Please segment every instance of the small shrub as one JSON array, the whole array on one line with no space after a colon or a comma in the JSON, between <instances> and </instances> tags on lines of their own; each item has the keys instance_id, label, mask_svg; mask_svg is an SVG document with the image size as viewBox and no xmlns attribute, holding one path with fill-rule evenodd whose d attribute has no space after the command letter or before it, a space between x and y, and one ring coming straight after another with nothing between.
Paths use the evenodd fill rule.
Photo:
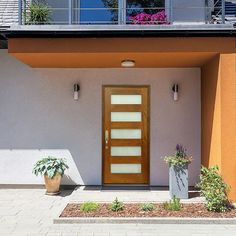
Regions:
<instances>
[{"instance_id":1,"label":"small shrub","mask_svg":"<svg viewBox=\"0 0 236 236\"><path fill-rule=\"evenodd\" d=\"M180 211L182 208L182 206L180 202L180 199L175 197L174 195L173 200L172 198L169 202L165 202L163 205L163 206L165 210L176 211Z\"/></svg>"},{"instance_id":2,"label":"small shrub","mask_svg":"<svg viewBox=\"0 0 236 236\"><path fill-rule=\"evenodd\" d=\"M92 212L98 210L99 206L99 204L94 202L86 202L82 204L80 208L83 212Z\"/></svg>"},{"instance_id":3,"label":"small shrub","mask_svg":"<svg viewBox=\"0 0 236 236\"><path fill-rule=\"evenodd\" d=\"M122 211L123 209L123 203L117 200L119 199L117 198L112 202L111 207L110 209L115 212Z\"/></svg>"},{"instance_id":4,"label":"small shrub","mask_svg":"<svg viewBox=\"0 0 236 236\"><path fill-rule=\"evenodd\" d=\"M154 205L151 203L145 203L141 205L141 210L144 211L152 211L154 209Z\"/></svg>"},{"instance_id":5,"label":"small shrub","mask_svg":"<svg viewBox=\"0 0 236 236\"><path fill-rule=\"evenodd\" d=\"M222 177L219 173L219 169L218 166L214 166L209 168L203 167L201 168L200 181L198 185L196 186L200 188L201 195L205 197L206 201L206 206L209 211L220 212L224 212L228 210L229 201L228 200L226 191L227 191L229 187L228 186L224 181Z\"/></svg>"}]
</instances>

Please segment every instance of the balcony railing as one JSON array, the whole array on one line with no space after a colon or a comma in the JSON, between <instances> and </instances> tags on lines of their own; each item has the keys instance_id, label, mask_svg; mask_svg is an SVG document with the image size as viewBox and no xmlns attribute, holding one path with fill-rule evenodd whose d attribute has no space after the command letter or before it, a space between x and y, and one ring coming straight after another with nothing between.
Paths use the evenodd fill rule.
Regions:
<instances>
[{"instance_id":1,"label":"balcony railing","mask_svg":"<svg viewBox=\"0 0 236 236\"><path fill-rule=\"evenodd\" d=\"M18 13L18 21L20 25L44 25L48 24L53 25L121 25L168 25L177 23L188 24L202 23L207 24L225 24L225 0L162 0L150 1L150 4L142 5L142 1L128 0L96 0L92 1L84 0L30 0L18 0L19 4Z\"/></svg>"}]
</instances>

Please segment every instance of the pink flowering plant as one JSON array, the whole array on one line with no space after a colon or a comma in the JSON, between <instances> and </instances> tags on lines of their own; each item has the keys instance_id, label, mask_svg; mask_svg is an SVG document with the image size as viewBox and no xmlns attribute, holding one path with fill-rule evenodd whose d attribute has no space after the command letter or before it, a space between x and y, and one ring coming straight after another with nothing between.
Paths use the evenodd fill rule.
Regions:
<instances>
[{"instance_id":1,"label":"pink flowering plant","mask_svg":"<svg viewBox=\"0 0 236 236\"><path fill-rule=\"evenodd\" d=\"M144 12L136 14L135 16L131 16L129 17L129 21L133 24L141 24L139 25L148 24L169 24L169 23L167 19L167 15L166 15L164 10L163 10L159 12L154 14L149 14Z\"/></svg>"}]
</instances>

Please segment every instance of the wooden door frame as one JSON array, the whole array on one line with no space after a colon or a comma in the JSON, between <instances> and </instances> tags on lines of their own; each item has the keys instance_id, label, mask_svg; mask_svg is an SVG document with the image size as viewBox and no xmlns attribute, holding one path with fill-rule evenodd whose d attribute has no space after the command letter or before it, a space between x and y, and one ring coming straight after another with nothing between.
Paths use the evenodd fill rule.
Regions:
<instances>
[{"instance_id":1,"label":"wooden door frame","mask_svg":"<svg viewBox=\"0 0 236 236\"><path fill-rule=\"evenodd\" d=\"M147 165L148 169L147 170L149 174L148 175L148 179L147 184L143 184L150 186L150 95L151 89L150 85L124 85L120 84L122 85L102 85L102 132L101 136L102 140L102 171L101 175L102 179L102 185L106 185L108 184L104 184L104 173L105 153L105 138L104 134L105 120L105 88L111 87L114 88L122 87L125 88L147 88L147 132L148 143L147 148ZM131 185L132 187L132 184L128 184L126 185ZM115 185L120 185L118 184L112 184Z\"/></svg>"}]
</instances>

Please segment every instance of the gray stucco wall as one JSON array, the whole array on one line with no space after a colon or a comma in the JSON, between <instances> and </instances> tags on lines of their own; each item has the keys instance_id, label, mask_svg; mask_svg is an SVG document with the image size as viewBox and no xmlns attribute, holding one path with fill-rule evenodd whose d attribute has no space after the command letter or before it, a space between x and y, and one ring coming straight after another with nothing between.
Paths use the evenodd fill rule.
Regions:
<instances>
[{"instance_id":1,"label":"gray stucco wall","mask_svg":"<svg viewBox=\"0 0 236 236\"><path fill-rule=\"evenodd\" d=\"M162 156L172 154L177 143L183 143L195 160L190 166L190 185L194 185L198 177L200 166L200 155L201 151L200 142L201 123L200 118L201 114L200 85L200 68L178 69L43 69L34 69L27 66L8 55L6 50L0 50L0 184L41 184L43 179L34 177L31 173L33 164L40 158L49 155L64 157L68 160L70 169L62 182L66 184L88 184L92 185L101 184L101 147L102 101L101 97L102 91L102 85L112 84L131 85L138 84L151 86L151 181L151 185L168 185L168 167L161 158ZM180 83L180 95L178 103L173 101L171 89L173 83ZM73 85L77 81L82 86L79 101L73 101Z\"/></svg>"}]
</instances>

